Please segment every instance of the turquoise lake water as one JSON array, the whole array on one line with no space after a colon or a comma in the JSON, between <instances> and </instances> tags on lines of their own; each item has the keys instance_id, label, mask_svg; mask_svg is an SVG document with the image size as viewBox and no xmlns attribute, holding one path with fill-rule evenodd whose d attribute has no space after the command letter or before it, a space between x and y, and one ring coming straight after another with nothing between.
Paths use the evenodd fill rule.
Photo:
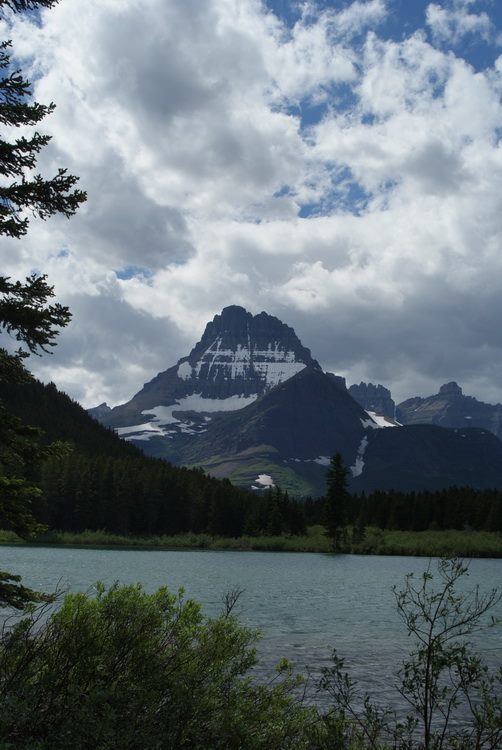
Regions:
<instances>
[{"instance_id":1,"label":"turquoise lake water","mask_svg":"<svg viewBox=\"0 0 502 750\"><path fill-rule=\"evenodd\" d=\"M199 600L208 616L221 612L223 593L237 587L243 590L236 611L241 622L261 630L259 673L270 674L275 663L284 656L292 660L300 672L307 667L315 674L328 665L333 647L345 658L351 674L363 688L378 697L379 701L395 701L395 672L411 646L395 609L392 585L402 588L406 573L421 574L429 562L426 558L219 551L104 550L13 546L0 548L0 568L22 575L24 584L40 590L52 591L59 585L73 591L90 589L98 579L109 585L115 581L126 583L140 581L148 592L165 585L174 592L183 586L187 597ZM502 585L502 560L471 560L469 577L463 581L463 588L470 589L479 583L483 590ZM490 665L502 663L502 627L486 629L476 637L476 644ZM502 618L502 603L494 613Z\"/></svg>"}]
</instances>

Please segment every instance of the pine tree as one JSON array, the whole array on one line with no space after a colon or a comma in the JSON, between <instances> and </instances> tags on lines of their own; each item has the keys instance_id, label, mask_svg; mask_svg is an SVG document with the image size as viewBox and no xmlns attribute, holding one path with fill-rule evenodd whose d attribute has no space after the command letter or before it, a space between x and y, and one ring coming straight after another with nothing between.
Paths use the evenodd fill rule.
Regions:
<instances>
[{"instance_id":1,"label":"pine tree","mask_svg":"<svg viewBox=\"0 0 502 750\"><path fill-rule=\"evenodd\" d=\"M33 173L41 150L52 138L35 130L31 135L15 136L15 128L34 128L54 110L54 104L43 105L32 100L31 85L18 69L13 69L9 52L11 40L0 42L0 123L8 136L0 141L0 235L15 239L24 236L28 229L30 215L45 219L56 213L71 217L86 198L85 192L73 188L79 178L68 174L66 169L59 169L56 175L48 179ZM45 352L53 345L58 328L67 325L71 316L65 306L49 303L54 294L45 276L31 276L21 283L0 274L0 330L12 336L27 348L12 355L0 346L0 382L21 382L30 378L22 362L29 354ZM38 445L37 434L11 416L0 403L0 422L3 426L0 442L2 459L0 463L0 524L16 530L19 534L28 535L37 527L31 513L31 503L41 492L26 476L26 454L38 461L48 453ZM0 573L0 605L20 607L37 596L14 582L18 579L7 573ZM58 0L0 0L0 18L11 12L33 11L54 6ZM19 460L13 463L10 459L17 451Z\"/></svg>"},{"instance_id":2,"label":"pine tree","mask_svg":"<svg viewBox=\"0 0 502 750\"><path fill-rule=\"evenodd\" d=\"M50 142L51 136L34 132L30 135L14 136L15 128L33 128L55 109L54 103L45 105L32 101L31 85L18 69L13 69L9 52L11 40L0 42L0 124L12 137L0 140L0 234L17 239L25 235L28 229L30 215L45 219L54 214L62 214L69 218L86 198L86 193L73 188L79 178L68 174L66 169L60 168L55 176L48 179L33 173L41 149ZM69 309L58 304L53 305L48 302L53 296L53 288L48 284L45 276L30 276L22 283L0 275L0 328L26 345L28 351L19 350L16 355L9 355L4 348L0 348L0 378L13 382L27 377L21 361L30 354L54 345L57 328L67 325L70 318ZM58 0L0 0L0 18L5 14L5 9L16 12L52 7Z\"/></svg>"},{"instance_id":3,"label":"pine tree","mask_svg":"<svg viewBox=\"0 0 502 750\"><path fill-rule=\"evenodd\" d=\"M347 490L349 470L344 466L342 455L337 452L331 459L329 468L326 474L326 482L327 488L325 506L325 522L328 536L331 538L334 550L338 551L342 548L343 532L344 528L347 522L347 515L349 494Z\"/></svg>"}]
</instances>

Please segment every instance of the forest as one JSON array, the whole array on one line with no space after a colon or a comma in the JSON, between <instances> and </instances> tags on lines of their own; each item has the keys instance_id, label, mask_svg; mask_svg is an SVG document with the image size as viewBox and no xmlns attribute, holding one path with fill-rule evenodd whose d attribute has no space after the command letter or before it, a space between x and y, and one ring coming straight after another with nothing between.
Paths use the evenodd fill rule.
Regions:
<instances>
[{"instance_id":1,"label":"forest","mask_svg":"<svg viewBox=\"0 0 502 750\"><path fill-rule=\"evenodd\" d=\"M50 528L73 532L102 529L111 533L126 535L180 534L190 532L232 537L282 534L303 535L307 527L325 522L325 498L291 498L278 487L259 493L235 487L229 481L212 479L200 469L176 467L160 459L150 458L87 415L81 406L51 385L34 382L23 384L1 384L0 396L14 415L42 430L40 440L48 444L62 440L68 448L27 469L28 478L38 483L44 492L32 503L36 520ZM348 497L345 522L360 530L367 526L410 531L453 529L468 529L484 531L502 531L502 493L498 490L476 490L466 487L451 487L438 492L376 492Z\"/></svg>"}]
</instances>

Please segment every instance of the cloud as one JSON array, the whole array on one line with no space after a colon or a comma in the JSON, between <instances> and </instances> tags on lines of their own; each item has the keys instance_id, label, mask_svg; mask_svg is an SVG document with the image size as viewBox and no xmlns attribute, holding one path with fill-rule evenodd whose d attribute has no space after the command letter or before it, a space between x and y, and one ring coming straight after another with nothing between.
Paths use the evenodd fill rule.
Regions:
<instances>
[{"instance_id":1,"label":"cloud","mask_svg":"<svg viewBox=\"0 0 502 750\"><path fill-rule=\"evenodd\" d=\"M66 165L90 195L86 205L75 218L33 222L23 241L2 240L0 247L3 271L18 278L34 270L48 273L60 301L73 309L74 319L51 358L33 359L33 370L45 379L53 378L88 407L104 399L113 404L129 398L144 382L188 352L209 320L227 304L240 303L255 313L265 309L293 326L321 364L355 382L365 378L393 387L397 398L434 392L443 380L456 379L475 395L497 400L502 352L498 330L502 227L502 65L475 70L461 41L466 29L493 40L495 31L468 2L428 5L427 19L432 35L417 27L390 38L385 31L392 5L381 0L340 4L303 4L303 14L289 27L258 0L120 0L67 0L44 14L41 29L18 16L9 32L22 65L30 67L38 101L56 101L57 109L44 125L54 138L41 156L40 167L46 175Z\"/></svg>"},{"instance_id":2,"label":"cloud","mask_svg":"<svg viewBox=\"0 0 502 750\"><path fill-rule=\"evenodd\" d=\"M426 15L426 21L436 42L442 43L447 42L457 46L465 36L478 35L485 41L489 41L494 32L494 25L486 12L476 13L470 13L470 6L474 4L474 0L450 0L442 5L432 3L427 6Z\"/></svg>"}]
</instances>

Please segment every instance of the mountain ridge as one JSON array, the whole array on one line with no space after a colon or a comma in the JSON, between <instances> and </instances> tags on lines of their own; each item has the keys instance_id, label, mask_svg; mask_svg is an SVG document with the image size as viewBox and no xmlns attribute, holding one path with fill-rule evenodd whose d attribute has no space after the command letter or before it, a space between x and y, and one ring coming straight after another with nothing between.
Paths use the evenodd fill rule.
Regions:
<instances>
[{"instance_id":1,"label":"mountain ridge","mask_svg":"<svg viewBox=\"0 0 502 750\"><path fill-rule=\"evenodd\" d=\"M461 387L454 380L441 386L438 393L428 397L413 397L398 404L396 408L396 417L403 425L430 424L457 429L468 426L488 430L502 440L502 404L490 404L480 401L473 397L464 395Z\"/></svg>"}]
</instances>

